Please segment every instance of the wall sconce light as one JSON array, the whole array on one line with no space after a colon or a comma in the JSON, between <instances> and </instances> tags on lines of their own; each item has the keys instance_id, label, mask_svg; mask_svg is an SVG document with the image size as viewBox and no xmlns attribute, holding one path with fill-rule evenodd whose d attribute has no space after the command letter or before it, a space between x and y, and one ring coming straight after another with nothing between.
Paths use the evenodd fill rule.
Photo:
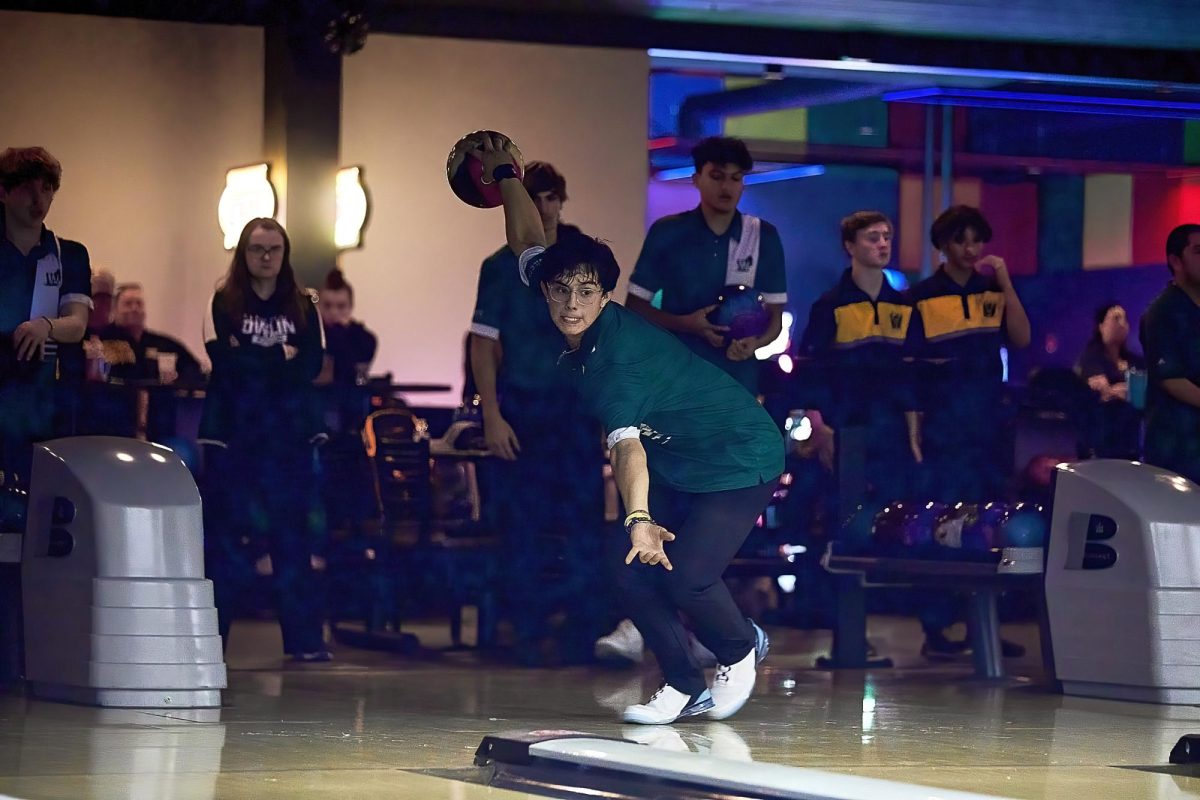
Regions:
<instances>
[{"instance_id":1,"label":"wall sconce light","mask_svg":"<svg viewBox=\"0 0 1200 800\"><path fill-rule=\"evenodd\" d=\"M340 250L362 247L362 236L369 214L369 198L362 180L362 168L357 166L340 169L336 179L336 202L335 245Z\"/></svg>"},{"instance_id":2,"label":"wall sconce light","mask_svg":"<svg viewBox=\"0 0 1200 800\"><path fill-rule=\"evenodd\" d=\"M255 218L273 218L277 208L277 197L268 176L269 164L261 163L232 169L227 172L226 183L218 205L218 220L224 236L224 246L228 251L234 248L246 223Z\"/></svg>"}]
</instances>

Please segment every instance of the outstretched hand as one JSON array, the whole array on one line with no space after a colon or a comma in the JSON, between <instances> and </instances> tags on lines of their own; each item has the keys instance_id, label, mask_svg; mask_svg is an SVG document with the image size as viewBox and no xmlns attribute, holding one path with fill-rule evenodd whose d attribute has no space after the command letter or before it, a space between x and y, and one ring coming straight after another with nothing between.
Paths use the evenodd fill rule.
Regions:
<instances>
[{"instance_id":1,"label":"outstretched hand","mask_svg":"<svg viewBox=\"0 0 1200 800\"><path fill-rule=\"evenodd\" d=\"M625 562L628 566L636 558L643 564L656 565L660 564L670 572L673 568L664 550L663 543L675 540L675 535L661 526L650 522L637 522L633 527L630 534L631 548L626 557Z\"/></svg>"}]
</instances>

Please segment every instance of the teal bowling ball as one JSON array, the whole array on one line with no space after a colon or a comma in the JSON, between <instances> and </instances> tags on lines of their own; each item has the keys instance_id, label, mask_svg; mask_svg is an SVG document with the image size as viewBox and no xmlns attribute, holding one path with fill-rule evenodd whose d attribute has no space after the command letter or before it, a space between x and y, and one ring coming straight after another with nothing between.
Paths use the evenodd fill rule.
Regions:
<instances>
[{"instance_id":1,"label":"teal bowling ball","mask_svg":"<svg viewBox=\"0 0 1200 800\"><path fill-rule=\"evenodd\" d=\"M26 524L28 508L28 493L14 486L0 487L0 532L7 533L23 533L26 528Z\"/></svg>"},{"instance_id":2,"label":"teal bowling ball","mask_svg":"<svg viewBox=\"0 0 1200 800\"><path fill-rule=\"evenodd\" d=\"M1048 528L1045 516L1034 509L1024 509L1016 512L1009 516L1002 529L1002 539L1006 547L1044 547Z\"/></svg>"},{"instance_id":3,"label":"teal bowling ball","mask_svg":"<svg viewBox=\"0 0 1200 800\"><path fill-rule=\"evenodd\" d=\"M870 544L873 538L876 518L886 507L881 503L866 502L858 506L842 523L840 534L841 541L847 544L855 546L865 546Z\"/></svg>"}]
</instances>

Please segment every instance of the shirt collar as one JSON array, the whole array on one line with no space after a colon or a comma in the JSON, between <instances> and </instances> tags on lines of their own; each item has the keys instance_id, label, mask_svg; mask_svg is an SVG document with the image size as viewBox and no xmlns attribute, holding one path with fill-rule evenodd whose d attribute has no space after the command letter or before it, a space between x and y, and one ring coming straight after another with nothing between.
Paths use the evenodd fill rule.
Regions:
<instances>
[{"instance_id":1,"label":"shirt collar","mask_svg":"<svg viewBox=\"0 0 1200 800\"><path fill-rule=\"evenodd\" d=\"M617 312L613 310L614 303L610 301L600 313L595 321L584 333L579 346L574 350L565 350L561 358L570 361L572 366L579 367L585 363L588 356L597 349L601 335L613 321Z\"/></svg>"},{"instance_id":2,"label":"shirt collar","mask_svg":"<svg viewBox=\"0 0 1200 800\"><path fill-rule=\"evenodd\" d=\"M720 235L720 237L730 237L735 240L740 240L742 229L742 222L743 216L740 210L736 210L730 226L725 233ZM707 234L715 235L705 220L701 207L698 205L692 212L697 223Z\"/></svg>"},{"instance_id":3,"label":"shirt collar","mask_svg":"<svg viewBox=\"0 0 1200 800\"><path fill-rule=\"evenodd\" d=\"M935 275L944 285L952 291L961 294L967 294L988 289L990 285L989 280L975 270L972 274L966 284L961 286L952 278L948 275L943 262L939 267Z\"/></svg>"},{"instance_id":4,"label":"shirt collar","mask_svg":"<svg viewBox=\"0 0 1200 800\"><path fill-rule=\"evenodd\" d=\"M843 298L850 297L859 297L870 300L870 296L856 284L853 279L852 268L847 267L843 272L839 285L839 293ZM903 299L903 294L892 287L884 275L879 294L873 302L894 302Z\"/></svg>"},{"instance_id":5,"label":"shirt collar","mask_svg":"<svg viewBox=\"0 0 1200 800\"><path fill-rule=\"evenodd\" d=\"M39 241L29 253L29 257L39 258L56 249L54 245L54 235L43 223L41 231L41 237ZM0 246L9 245L15 247L12 243L7 240L6 227L6 221L3 213L0 211Z\"/></svg>"}]
</instances>

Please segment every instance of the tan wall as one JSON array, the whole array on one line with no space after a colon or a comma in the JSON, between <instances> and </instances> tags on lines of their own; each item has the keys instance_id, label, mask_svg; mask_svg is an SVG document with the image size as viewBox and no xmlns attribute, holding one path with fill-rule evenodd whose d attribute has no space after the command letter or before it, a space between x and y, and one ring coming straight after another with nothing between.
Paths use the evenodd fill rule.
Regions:
<instances>
[{"instance_id":1,"label":"tan wall","mask_svg":"<svg viewBox=\"0 0 1200 800\"><path fill-rule=\"evenodd\" d=\"M469 208L452 196L445 179L445 159L453 141L468 131L490 127L511 135L529 159L551 160L567 177L569 198L563 218L610 242L623 269L620 297L642 242L645 199L648 59L644 52L373 35L364 50L345 61L342 138L343 164L362 164L374 204L363 250L343 254L342 265L356 289L356 315L380 335L381 347L375 370L392 372L398 380L449 383L461 392L462 341L470 322L480 262L503 242L503 213ZM457 403L456 395L411 396L413 402Z\"/></svg>"},{"instance_id":2,"label":"tan wall","mask_svg":"<svg viewBox=\"0 0 1200 800\"><path fill-rule=\"evenodd\" d=\"M345 61L342 147L344 164L363 164L374 207L363 249L346 253L341 261L357 291L357 315L381 336L377 371L392 371L398 380L449 383L455 392L411 399L454 404L461 387L462 339L469 325L479 264L503 239L502 214L467 208L449 192L444 173L445 154L461 133L489 126L513 135L528 157L551 160L566 174L571 197L563 217L610 241L625 272L620 297L643 235L648 59L643 52L372 35L365 50ZM151 326L178 336L199 353L201 314L213 285L229 264L215 215L226 169L262 158L263 44L260 29L0 11L0 72L11 79L0 82L0 146L43 144L64 163L64 183L47 222L58 234L86 243L95 267L108 267L122 280L138 280L147 287Z\"/></svg>"},{"instance_id":3,"label":"tan wall","mask_svg":"<svg viewBox=\"0 0 1200 800\"><path fill-rule=\"evenodd\" d=\"M203 308L215 281L229 264L215 215L227 168L261 159L262 144L263 48L261 29L20 12L0 12L0 147L42 144L64 163L64 180L47 222L58 235L84 242L95 266L111 268L119 280L136 280L146 285L150 326L180 337L198 354L202 351L200 329Z\"/></svg>"}]
</instances>

